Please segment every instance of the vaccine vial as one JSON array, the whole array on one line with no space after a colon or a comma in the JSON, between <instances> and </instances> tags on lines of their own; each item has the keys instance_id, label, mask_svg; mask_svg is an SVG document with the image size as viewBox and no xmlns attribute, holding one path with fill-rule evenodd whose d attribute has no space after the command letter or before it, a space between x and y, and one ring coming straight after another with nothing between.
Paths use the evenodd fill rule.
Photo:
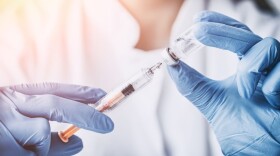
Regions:
<instances>
[{"instance_id":1,"label":"vaccine vial","mask_svg":"<svg viewBox=\"0 0 280 156\"><path fill-rule=\"evenodd\" d=\"M180 59L185 57L189 55L189 54L202 48L204 45L198 41L194 35L193 28L194 27L191 27L181 34L176 40L171 43L169 47L165 49L162 53L163 61L168 65L172 65L177 64Z\"/></svg>"}]
</instances>

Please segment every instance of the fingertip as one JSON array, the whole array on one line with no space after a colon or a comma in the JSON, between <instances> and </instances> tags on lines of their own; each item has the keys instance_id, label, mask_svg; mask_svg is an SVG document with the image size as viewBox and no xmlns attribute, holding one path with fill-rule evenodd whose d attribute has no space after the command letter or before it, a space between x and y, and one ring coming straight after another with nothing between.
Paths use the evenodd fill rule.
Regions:
<instances>
[{"instance_id":1,"label":"fingertip","mask_svg":"<svg viewBox=\"0 0 280 156\"><path fill-rule=\"evenodd\" d=\"M190 94L188 93L193 93L193 95L198 94L197 90L199 87L195 86L202 81L206 83L210 80L209 79L188 65L181 61L179 61L178 64L174 65L169 67L168 71L171 78L174 82L179 92L184 96Z\"/></svg>"},{"instance_id":2,"label":"fingertip","mask_svg":"<svg viewBox=\"0 0 280 156\"><path fill-rule=\"evenodd\" d=\"M206 14L207 14L208 11L202 11L198 13L193 17L193 22L196 23L203 21L203 19L204 19Z\"/></svg>"},{"instance_id":3,"label":"fingertip","mask_svg":"<svg viewBox=\"0 0 280 156\"><path fill-rule=\"evenodd\" d=\"M96 91L96 94L98 98L102 98L103 97L107 94L103 89L99 88L98 88L94 91Z\"/></svg>"},{"instance_id":4,"label":"fingertip","mask_svg":"<svg viewBox=\"0 0 280 156\"><path fill-rule=\"evenodd\" d=\"M112 131L113 131L114 127L114 124L111 118L104 114L98 111L96 111L94 115L94 116L89 120L94 121L88 128L89 129L96 132L104 134L104 133L108 133Z\"/></svg>"},{"instance_id":5,"label":"fingertip","mask_svg":"<svg viewBox=\"0 0 280 156\"><path fill-rule=\"evenodd\" d=\"M169 74L169 75L174 82L176 83L178 81L176 81L178 78L177 79L178 75L177 77L178 73L178 67L179 67L178 63L176 64L167 66L167 70Z\"/></svg>"},{"instance_id":6,"label":"fingertip","mask_svg":"<svg viewBox=\"0 0 280 156\"><path fill-rule=\"evenodd\" d=\"M218 13L211 11L207 10L203 10L205 11L202 11L196 14L193 19L193 22L198 23L198 22L202 22L209 21L209 17L213 16L214 15Z\"/></svg>"},{"instance_id":7,"label":"fingertip","mask_svg":"<svg viewBox=\"0 0 280 156\"><path fill-rule=\"evenodd\" d=\"M175 77L177 77L181 68L181 67L184 63L183 62L179 60L177 64L172 65L168 66L167 67L169 74L174 81Z\"/></svg>"},{"instance_id":8,"label":"fingertip","mask_svg":"<svg viewBox=\"0 0 280 156\"><path fill-rule=\"evenodd\" d=\"M99 88L94 88L88 87L86 88L89 90L85 91L85 95L88 97L90 97L89 100L90 98L90 103L95 103L100 99L106 95L106 92L103 90Z\"/></svg>"},{"instance_id":9,"label":"fingertip","mask_svg":"<svg viewBox=\"0 0 280 156\"><path fill-rule=\"evenodd\" d=\"M80 101L86 103L95 103L100 99L106 95L106 92L103 90L99 88L94 88L86 86L82 86L79 90L81 90L77 92L80 93L80 97L78 101Z\"/></svg>"},{"instance_id":10,"label":"fingertip","mask_svg":"<svg viewBox=\"0 0 280 156\"><path fill-rule=\"evenodd\" d=\"M111 118L108 117L106 121L107 123L106 122L107 128L107 132L110 132L114 130L114 123Z\"/></svg>"},{"instance_id":11,"label":"fingertip","mask_svg":"<svg viewBox=\"0 0 280 156\"><path fill-rule=\"evenodd\" d=\"M167 67L168 70L172 69L175 69L179 67L180 66L180 62L182 61L178 60L179 61L175 64L169 65Z\"/></svg>"},{"instance_id":12,"label":"fingertip","mask_svg":"<svg viewBox=\"0 0 280 156\"><path fill-rule=\"evenodd\" d=\"M196 23L193 27L193 32L196 39L200 42L205 45L212 46L216 46L211 44L213 44L213 40L211 40L211 31L214 31L211 29L215 29L218 28L218 25L214 25L210 23L202 22L198 22L200 23Z\"/></svg>"},{"instance_id":13,"label":"fingertip","mask_svg":"<svg viewBox=\"0 0 280 156\"><path fill-rule=\"evenodd\" d=\"M110 133L109 132L113 131L114 127L114 123L111 118L105 115L104 116L104 124L105 122L104 126L103 130L105 130L102 132L106 133Z\"/></svg>"}]
</instances>

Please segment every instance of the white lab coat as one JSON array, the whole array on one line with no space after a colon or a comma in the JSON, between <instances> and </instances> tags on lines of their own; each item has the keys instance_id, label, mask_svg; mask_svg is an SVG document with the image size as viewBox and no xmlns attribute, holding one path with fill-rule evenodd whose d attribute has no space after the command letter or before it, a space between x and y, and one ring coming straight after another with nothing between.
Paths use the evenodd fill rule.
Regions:
<instances>
[{"instance_id":1,"label":"white lab coat","mask_svg":"<svg viewBox=\"0 0 280 156\"><path fill-rule=\"evenodd\" d=\"M146 52L134 48L139 38L139 27L136 21L120 4L117 0L75 0L71 1L65 0L56 1L34 0L33 1L7 2L4 8L0 8L0 70L1 84L6 85L18 83L43 82L49 81L54 82L71 83L99 87L109 91L119 84L144 67L148 67L159 61L161 49ZM84 150L77 155L87 156L91 155L96 156L189 156L222 155L216 140L203 117L194 106L179 94L165 69L158 72L151 84L128 99L120 107L107 114L115 121L115 130L109 134L99 134L81 129L78 134L84 141ZM187 0L183 5L173 26L170 40L172 40L185 29L192 25L192 17L198 12L205 9L218 11L245 22L258 34L262 36L269 36L273 34L279 39L279 18L274 19L257 11L251 1L246 1L236 7L229 1L217 0L206 3L206 0ZM184 60L194 68L214 79L223 79L234 73L238 60L234 54L213 48L205 48L198 52L191 54L189 58ZM60 130L68 126L61 124L53 123L52 130ZM268 20L264 24L262 20ZM80 115L77 109L77 114L72 115Z\"/></svg>"}]
</instances>

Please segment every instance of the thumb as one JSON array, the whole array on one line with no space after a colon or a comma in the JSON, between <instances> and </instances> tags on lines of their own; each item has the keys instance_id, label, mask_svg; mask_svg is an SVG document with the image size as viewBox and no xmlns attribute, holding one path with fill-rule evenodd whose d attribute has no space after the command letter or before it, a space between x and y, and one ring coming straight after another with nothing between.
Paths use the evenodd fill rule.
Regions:
<instances>
[{"instance_id":1,"label":"thumb","mask_svg":"<svg viewBox=\"0 0 280 156\"><path fill-rule=\"evenodd\" d=\"M175 65L167 67L170 75L172 79L175 83L180 93L194 104L207 118L212 115L216 107L215 104L218 96L221 92L221 88L218 86L220 86L218 82L210 79L201 74L186 64L180 61L179 62L179 63Z\"/></svg>"},{"instance_id":2,"label":"thumb","mask_svg":"<svg viewBox=\"0 0 280 156\"><path fill-rule=\"evenodd\" d=\"M73 136L69 138L69 142L66 144L60 140L59 136L54 132L52 132L51 135L51 144L50 149L48 155L49 156L65 156L74 155L80 152L83 148L83 144L81 138L78 137L74 135Z\"/></svg>"}]
</instances>

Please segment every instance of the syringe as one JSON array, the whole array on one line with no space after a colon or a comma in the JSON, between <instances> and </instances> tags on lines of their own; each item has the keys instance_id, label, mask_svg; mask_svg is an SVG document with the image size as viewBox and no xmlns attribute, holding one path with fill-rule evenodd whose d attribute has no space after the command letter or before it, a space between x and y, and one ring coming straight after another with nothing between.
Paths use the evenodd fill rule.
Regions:
<instances>
[{"instance_id":1,"label":"syringe","mask_svg":"<svg viewBox=\"0 0 280 156\"><path fill-rule=\"evenodd\" d=\"M131 95L151 81L154 75L155 70L159 69L161 67L162 63L160 62L155 65L149 68L147 68L143 69L126 82L107 94L105 97L100 100L95 104L90 104L88 105L92 107L96 106L96 108L95 109L101 112L103 112L111 109L125 99L130 95ZM60 131L58 134L61 140L66 143L71 136L81 128L74 126L76 125L72 125L64 131Z\"/></svg>"}]
</instances>

